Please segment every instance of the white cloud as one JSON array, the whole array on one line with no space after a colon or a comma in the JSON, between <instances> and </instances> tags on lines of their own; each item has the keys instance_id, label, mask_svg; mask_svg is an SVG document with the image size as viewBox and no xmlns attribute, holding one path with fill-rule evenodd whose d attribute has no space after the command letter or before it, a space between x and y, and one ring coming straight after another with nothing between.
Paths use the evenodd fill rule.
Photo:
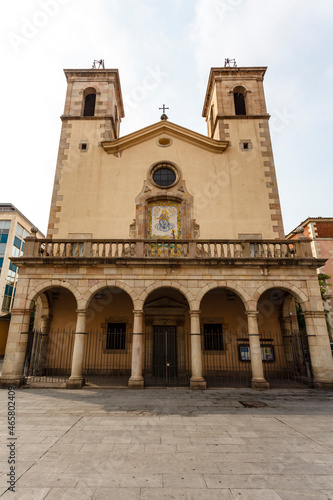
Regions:
<instances>
[{"instance_id":1,"label":"white cloud","mask_svg":"<svg viewBox=\"0 0 333 500\"><path fill-rule=\"evenodd\" d=\"M325 166L330 155L330 130L326 127L332 123L331 113L333 98L329 90L332 79L331 53L332 37L333 4L325 1L313 1L283 0L271 3L264 0L198 0L196 7L196 18L192 25L189 36L193 46L202 92L205 92L207 66L224 66L224 58L235 58L239 66L269 65L265 80L266 97L268 112L272 114L271 129L286 229L290 229L312 212L316 214L332 212L332 207L328 208L332 175ZM329 181L319 189L317 179L321 175ZM282 114L287 119L275 120Z\"/></svg>"},{"instance_id":2,"label":"white cloud","mask_svg":"<svg viewBox=\"0 0 333 500\"><path fill-rule=\"evenodd\" d=\"M331 171L329 167L332 99L330 91L333 75L331 60L333 3L321 0L282 0L275 2L264 0L192 0L190 9L188 0L169 0L167 4L154 0L97 0L93 2L74 0L18 0L4 4L1 20L2 30L5 35L2 86L2 113L6 118L2 156L3 171L7 179L0 184L0 201L13 203L42 230L46 230L61 124L59 117L63 112L66 88L63 68L90 68L94 59L104 58L107 67L119 68L124 97L131 96L141 87L142 97L130 111L122 124L122 135L160 120L159 106L166 103L170 120L205 134L205 125L201 113L210 67L223 65L225 57L235 57L239 65L269 65L265 83L268 110L273 114L285 111L294 117L283 130L272 134L287 226L297 225L299 211L312 211L318 215L326 209L326 200L330 199L330 185ZM7 35L13 33L21 36L25 18L32 23L44 2L59 3L59 10L15 51ZM155 86L145 87L147 73L158 68L164 75ZM316 177L328 177L318 195L310 188L316 183Z\"/></svg>"}]
</instances>

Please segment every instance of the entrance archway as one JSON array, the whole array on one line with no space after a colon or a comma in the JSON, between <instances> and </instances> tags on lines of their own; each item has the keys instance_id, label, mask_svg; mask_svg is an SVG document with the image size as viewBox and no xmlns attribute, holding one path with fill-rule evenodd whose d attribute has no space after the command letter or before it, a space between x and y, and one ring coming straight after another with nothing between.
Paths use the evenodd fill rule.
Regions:
<instances>
[{"instance_id":1,"label":"entrance archway","mask_svg":"<svg viewBox=\"0 0 333 500\"><path fill-rule=\"evenodd\" d=\"M86 335L84 348L83 371L83 377L86 384L102 386L126 386L131 372L132 346L133 320L133 301L127 292L117 287L104 286L94 292L87 305L86 328Z\"/></svg>"},{"instance_id":2,"label":"entrance archway","mask_svg":"<svg viewBox=\"0 0 333 500\"><path fill-rule=\"evenodd\" d=\"M200 306L201 313L200 324L203 365L203 376L207 382L208 387L216 386L220 387L227 386L249 386L251 379L251 366L249 352L249 344L248 325L245 306L241 297L233 289L218 287L207 292L202 299Z\"/></svg>"},{"instance_id":3,"label":"entrance archway","mask_svg":"<svg viewBox=\"0 0 333 500\"><path fill-rule=\"evenodd\" d=\"M64 383L70 375L74 341L74 335L76 320L77 300L70 288L59 286L49 286L40 290L31 300L31 312L23 374L28 384L37 382L52 383Z\"/></svg>"},{"instance_id":4,"label":"entrance archway","mask_svg":"<svg viewBox=\"0 0 333 500\"><path fill-rule=\"evenodd\" d=\"M302 311L300 303L291 291L283 288L272 288L265 291L260 297L258 301L258 324L264 371L265 377L273 386L280 382L287 382L300 383L308 385L312 385L312 374L310 354L307 333L304 325L299 321Z\"/></svg>"},{"instance_id":5,"label":"entrance archway","mask_svg":"<svg viewBox=\"0 0 333 500\"><path fill-rule=\"evenodd\" d=\"M190 378L190 341L189 336L190 328L189 305L184 295L177 290L169 287L164 287L153 291L147 298L144 305L145 342L144 373L145 385L162 386L188 386Z\"/></svg>"}]
</instances>

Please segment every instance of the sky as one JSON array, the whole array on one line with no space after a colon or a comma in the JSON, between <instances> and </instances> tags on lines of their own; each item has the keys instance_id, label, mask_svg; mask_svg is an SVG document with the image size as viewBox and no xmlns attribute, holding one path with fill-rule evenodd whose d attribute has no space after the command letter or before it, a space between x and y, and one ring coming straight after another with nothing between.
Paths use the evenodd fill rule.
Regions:
<instances>
[{"instance_id":1,"label":"sky","mask_svg":"<svg viewBox=\"0 0 333 500\"><path fill-rule=\"evenodd\" d=\"M104 59L106 68L119 68L125 113L121 126L122 136L159 121L161 113L158 107L167 104L169 121L206 135L206 126L202 110L210 68L223 66L225 58L235 58L238 66L268 66L264 82L267 108L271 116L270 125L283 216L286 234L308 217L333 217L332 187L333 61L333 2L329 0L125 0L16 0L4 3L1 18L2 45L3 49L1 86L2 104L2 149L0 202L13 204L46 235L55 170L66 90L66 81L63 68L91 68L94 59Z\"/></svg>"}]
</instances>

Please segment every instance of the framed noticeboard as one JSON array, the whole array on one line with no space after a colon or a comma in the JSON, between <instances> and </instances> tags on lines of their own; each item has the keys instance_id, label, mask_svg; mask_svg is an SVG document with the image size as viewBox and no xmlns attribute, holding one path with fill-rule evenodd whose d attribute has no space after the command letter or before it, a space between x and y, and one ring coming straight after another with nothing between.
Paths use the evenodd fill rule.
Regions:
<instances>
[{"instance_id":1,"label":"framed noticeboard","mask_svg":"<svg viewBox=\"0 0 333 500\"><path fill-rule=\"evenodd\" d=\"M261 345L261 349L262 359L263 362L271 362L275 361L275 357L274 346L271 344L264 344L266 345ZM239 344L238 347L239 360L242 361L246 362L251 360L250 349L249 344Z\"/></svg>"},{"instance_id":2,"label":"framed noticeboard","mask_svg":"<svg viewBox=\"0 0 333 500\"><path fill-rule=\"evenodd\" d=\"M239 357L240 361L250 361L250 350L249 345L239 345L238 347L239 353Z\"/></svg>"},{"instance_id":3,"label":"framed noticeboard","mask_svg":"<svg viewBox=\"0 0 333 500\"><path fill-rule=\"evenodd\" d=\"M267 345L261 345L262 359L263 361L267 361L271 362L275 361L275 359L274 346L271 344Z\"/></svg>"}]
</instances>

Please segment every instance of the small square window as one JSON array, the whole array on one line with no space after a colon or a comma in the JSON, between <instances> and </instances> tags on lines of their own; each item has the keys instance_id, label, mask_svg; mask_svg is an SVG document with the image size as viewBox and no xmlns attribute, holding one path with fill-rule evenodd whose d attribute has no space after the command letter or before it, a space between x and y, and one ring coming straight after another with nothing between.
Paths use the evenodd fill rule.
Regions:
<instances>
[{"instance_id":1,"label":"small square window","mask_svg":"<svg viewBox=\"0 0 333 500\"><path fill-rule=\"evenodd\" d=\"M239 145L240 149L247 152L251 150L252 150L253 146L251 141L247 140L245 141L241 141Z\"/></svg>"},{"instance_id":2,"label":"small square window","mask_svg":"<svg viewBox=\"0 0 333 500\"><path fill-rule=\"evenodd\" d=\"M88 143L86 142L81 142L79 145L79 149L82 151L86 152L88 149Z\"/></svg>"}]
</instances>

